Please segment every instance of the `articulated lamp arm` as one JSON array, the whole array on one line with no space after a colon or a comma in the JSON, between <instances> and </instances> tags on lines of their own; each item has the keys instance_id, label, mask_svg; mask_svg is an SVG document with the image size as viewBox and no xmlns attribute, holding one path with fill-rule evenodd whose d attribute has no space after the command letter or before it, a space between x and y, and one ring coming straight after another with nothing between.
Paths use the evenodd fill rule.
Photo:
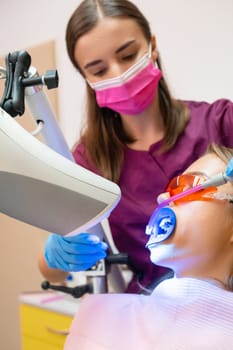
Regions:
<instances>
[{"instance_id":1,"label":"articulated lamp arm","mask_svg":"<svg viewBox=\"0 0 233 350\"><path fill-rule=\"evenodd\" d=\"M0 105L0 188L1 192L0 203L0 212L19 220L48 231L63 235L70 235L85 231L94 232L103 238L104 232L100 222L108 217L119 201L121 195L119 187L115 184L93 173L74 163L72 155L57 122L43 89L43 84L50 88L58 86L58 77L56 72L50 71L47 75L40 77L31 63L31 58L27 53L19 51L13 54L9 54L6 59L6 69L0 68L0 78L6 78L5 90ZM23 115L24 111L24 98L32 116L39 127L45 143L41 142L27 131L17 122L15 117ZM115 286L119 291L124 289L123 280L119 274Z\"/></svg>"}]
</instances>

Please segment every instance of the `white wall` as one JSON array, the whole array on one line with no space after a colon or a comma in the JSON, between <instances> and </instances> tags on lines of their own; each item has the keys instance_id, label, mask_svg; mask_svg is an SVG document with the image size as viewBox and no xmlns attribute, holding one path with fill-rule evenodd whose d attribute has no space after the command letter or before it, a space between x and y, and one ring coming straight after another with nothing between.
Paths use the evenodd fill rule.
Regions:
<instances>
[{"instance_id":1,"label":"white wall","mask_svg":"<svg viewBox=\"0 0 233 350\"><path fill-rule=\"evenodd\" d=\"M177 97L185 99L212 100L222 97L233 99L232 83L233 79L233 47L232 43L233 31L233 0L134 0L135 4L139 5L149 20L153 30L157 37L158 47L162 56L165 72L173 92ZM73 68L67 57L64 37L67 20L75 8L81 1L77 0L19 0L0 0L1 7L0 32L0 57L10 52L35 46L51 39L56 41L57 67L47 67L58 69L60 79L59 90L59 113L61 127L70 146L74 143L77 137L81 121L84 115L84 84ZM19 350L19 336L17 332L14 342L10 325L15 315L8 315L9 321L6 325L10 329L2 329L0 348L6 350ZM23 254L22 249L19 249L18 257L14 255L16 248L2 247L7 254L0 254L0 265L7 267L14 258L27 259ZM26 261L24 271L15 271L19 287L25 288L20 277L20 273L27 274ZM22 238L22 247L27 235L26 231ZM14 244L14 235L19 232L12 232L12 244ZM33 276L28 276L29 279L33 280Z\"/></svg>"},{"instance_id":2,"label":"white wall","mask_svg":"<svg viewBox=\"0 0 233 350\"><path fill-rule=\"evenodd\" d=\"M68 19L73 11L80 2L76 0L42 0L38 1L32 0L22 0L18 1L12 0L0 0L0 10L1 14L0 25L0 56L3 56L10 52L34 46L48 40L56 40L57 62L57 67L48 67L48 69L54 68L58 69L59 77L59 105L61 120L61 125L68 142L72 145L77 136L77 128L79 128L79 120L82 118L80 110L83 103L84 92L82 88L83 83L71 64L66 53L65 40L65 30ZM32 66L33 64L33 56L32 58Z\"/></svg>"},{"instance_id":3,"label":"white wall","mask_svg":"<svg viewBox=\"0 0 233 350\"><path fill-rule=\"evenodd\" d=\"M163 60L164 70L173 92L177 97L187 99L203 99L211 101L220 97L233 98L232 90L233 72L232 66L233 58L233 47L232 43L233 25L232 17L233 11L233 0L134 0L135 4L140 7L149 20L152 28L157 37L158 46ZM72 145L76 139L81 120L84 114L84 85L81 78L75 72L67 56L64 38L65 29L68 18L80 1L76 0L42 0L38 1L32 0L1 0L1 17L0 26L1 32L0 55L22 48L26 48L50 39L55 39L57 44L57 67L60 77L59 98L61 126L69 144Z\"/></svg>"},{"instance_id":4,"label":"white wall","mask_svg":"<svg viewBox=\"0 0 233 350\"><path fill-rule=\"evenodd\" d=\"M176 0L174 1L165 0L161 1L144 1L145 12L150 20L152 27L157 36L159 48L162 56L166 74L174 93L178 98L205 100L211 101L221 97L233 98L232 84L233 78L233 68L232 64L233 52L232 38L233 32L233 23L232 19L233 9L233 4L232 0ZM152 12L148 4L154 9ZM137 3L143 3L143 1L137 1Z\"/></svg>"}]
</instances>

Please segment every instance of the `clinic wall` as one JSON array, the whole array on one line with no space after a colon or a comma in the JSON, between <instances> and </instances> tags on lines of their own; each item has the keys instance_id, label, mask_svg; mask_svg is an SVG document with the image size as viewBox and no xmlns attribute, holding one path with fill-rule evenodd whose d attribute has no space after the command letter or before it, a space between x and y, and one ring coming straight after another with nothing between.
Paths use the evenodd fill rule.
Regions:
<instances>
[{"instance_id":1,"label":"clinic wall","mask_svg":"<svg viewBox=\"0 0 233 350\"><path fill-rule=\"evenodd\" d=\"M233 0L135 0L134 2L142 9L151 24L152 30L156 33L158 47L163 61L164 73L166 77L174 95L183 99L192 99L212 101L220 97L233 98L232 82L233 78L233 47L232 43L233 27L232 15L233 11ZM84 113L85 104L84 100L85 94L84 84L72 66L67 57L64 38L66 23L71 13L81 1L75 0L38 0L1 0L0 41L0 56L16 50L32 47L51 40L55 41L56 67L59 73L60 81L58 92L58 115L60 125L71 148L78 135ZM5 216L0 216L1 230L1 248L2 252L0 256L1 276L1 296L0 303L1 321L0 348L6 350L20 350L18 319L17 296L19 291L37 289L41 278L37 270L36 259L38 250L42 248L46 233L36 230L17 222L11 221L6 230ZM20 245L15 246L14 241L15 236L20 237ZM32 236L37 234L38 240L38 248ZM7 240L3 237L7 234L11 237ZM50 69L55 67L46 67Z\"/></svg>"},{"instance_id":2,"label":"clinic wall","mask_svg":"<svg viewBox=\"0 0 233 350\"><path fill-rule=\"evenodd\" d=\"M153 31L156 35L158 47L163 61L164 73L175 96L185 99L192 99L212 101L220 97L232 98L232 90L233 72L232 68L233 56L233 47L232 43L233 25L232 17L233 9L233 0L227 0L134 0L135 4L139 6L149 20ZM0 26L1 30L0 49L0 55L22 48L32 46L47 40L56 40L57 66L60 75L59 98L60 124L70 146L72 146L77 138L84 112L85 105L84 101L85 93L84 83L71 64L67 56L64 37L67 20L81 0L43 0L39 1L27 0L16 1L12 0L1 0L1 17Z\"/></svg>"}]
</instances>

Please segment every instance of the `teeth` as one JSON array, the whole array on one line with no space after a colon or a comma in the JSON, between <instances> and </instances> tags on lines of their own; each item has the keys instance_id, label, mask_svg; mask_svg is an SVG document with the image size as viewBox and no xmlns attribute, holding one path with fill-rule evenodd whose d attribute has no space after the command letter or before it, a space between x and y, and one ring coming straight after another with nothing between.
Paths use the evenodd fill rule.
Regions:
<instances>
[{"instance_id":1,"label":"teeth","mask_svg":"<svg viewBox=\"0 0 233 350\"><path fill-rule=\"evenodd\" d=\"M171 224L171 222L170 218L166 217L162 219L159 225L159 227L165 231L166 231L170 228Z\"/></svg>"},{"instance_id":2,"label":"teeth","mask_svg":"<svg viewBox=\"0 0 233 350\"><path fill-rule=\"evenodd\" d=\"M161 242L169 237L173 232L175 228L176 224L176 217L174 211L169 207L161 207L163 208L156 209L152 215L146 228L146 234L151 236L149 241L148 244Z\"/></svg>"},{"instance_id":3,"label":"teeth","mask_svg":"<svg viewBox=\"0 0 233 350\"><path fill-rule=\"evenodd\" d=\"M171 219L168 217L164 217L160 222L158 226L158 227L151 225L147 225L146 230L146 234L149 235L153 234L157 236L160 235L165 235L168 231L170 228L172 224Z\"/></svg>"},{"instance_id":4,"label":"teeth","mask_svg":"<svg viewBox=\"0 0 233 350\"><path fill-rule=\"evenodd\" d=\"M168 233L166 232L170 231L171 227L172 227L172 223L170 217L166 217L162 218L158 226L160 230L159 229L158 235L162 235Z\"/></svg>"}]
</instances>

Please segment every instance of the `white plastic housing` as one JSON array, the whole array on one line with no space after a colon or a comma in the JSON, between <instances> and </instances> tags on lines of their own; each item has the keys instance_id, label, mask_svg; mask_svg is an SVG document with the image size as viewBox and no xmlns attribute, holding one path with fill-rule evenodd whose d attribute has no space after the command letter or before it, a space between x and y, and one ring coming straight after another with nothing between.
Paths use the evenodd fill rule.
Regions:
<instances>
[{"instance_id":1,"label":"white plastic housing","mask_svg":"<svg viewBox=\"0 0 233 350\"><path fill-rule=\"evenodd\" d=\"M120 189L116 184L97 175L74 163L56 152L35 138L27 131L13 118L0 108L0 211L14 218L45 230L63 235L85 231L92 227L104 219L108 217L119 201L121 196Z\"/></svg>"}]
</instances>

